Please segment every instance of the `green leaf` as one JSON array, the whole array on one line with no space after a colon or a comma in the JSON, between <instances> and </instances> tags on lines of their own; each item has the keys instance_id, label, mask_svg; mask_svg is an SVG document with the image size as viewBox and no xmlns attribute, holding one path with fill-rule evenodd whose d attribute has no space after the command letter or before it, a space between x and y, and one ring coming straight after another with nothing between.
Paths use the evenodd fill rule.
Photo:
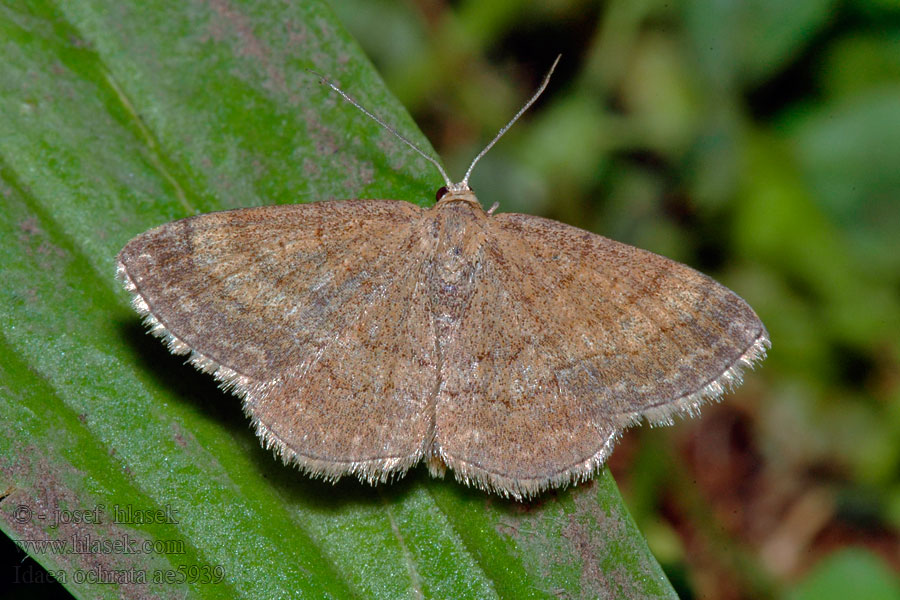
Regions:
<instances>
[{"instance_id":1,"label":"green leaf","mask_svg":"<svg viewBox=\"0 0 900 600\"><path fill-rule=\"evenodd\" d=\"M366 58L323 3L207 2L8 1L0 4L0 203L0 398L0 527L79 598L471 597L582 597L671 598L675 595L627 511L608 472L579 488L545 495L531 504L508 502L447 480L433 480L420 468L396 484L374 488L347 479L332 487L284 466L261 448L235 399L145 334L114 274L114 255L132 236L169 220L215 209L353 197L390 197L427 205L441 181L425 161L324 88L306 69L326 73L414 140L427 147L408 115L386 90ZM69 549L40 544L63 540Z\"/></svg>"}]
</instances>

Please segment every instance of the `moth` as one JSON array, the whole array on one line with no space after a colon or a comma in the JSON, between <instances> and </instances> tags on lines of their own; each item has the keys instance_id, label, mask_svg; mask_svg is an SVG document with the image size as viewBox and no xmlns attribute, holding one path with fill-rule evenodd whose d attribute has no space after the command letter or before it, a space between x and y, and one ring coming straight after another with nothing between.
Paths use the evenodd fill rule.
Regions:
<instances>
[{"instance_id":1,"label":"moth","mask_svg":"<svg viewBox=\"0 0 900 600\"><path fill-rule=\"evenodd\" d=\"M517 499L587 480L598 472L624 429L645 420L653 424L670 424L675 415L690 414L741 381L741 372L763 358L771 342L763 323L743 299L707 276L672 260L565 224L535 216L485 211L468 183L473 167L547 87L555 62L535 94L470 165L462 182L453 184L438 162L327 80L323 82L437 166L445 182L428 210L400 200L344 200L232 210L190 217L157 227L132 239L117 256L117 273L153 334L240 397L263 445L311 475L334 481L348 474L372 484L398 477L422 460L440 477L449 466L458 481Z\"/></svg>"}]
</instances>

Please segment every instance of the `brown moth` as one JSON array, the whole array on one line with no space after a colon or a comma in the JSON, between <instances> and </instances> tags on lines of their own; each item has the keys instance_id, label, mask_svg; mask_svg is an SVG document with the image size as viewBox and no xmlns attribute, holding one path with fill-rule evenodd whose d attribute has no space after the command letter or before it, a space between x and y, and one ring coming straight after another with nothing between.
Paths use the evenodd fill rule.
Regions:
<instances>
[{"instance_id":1,"label":"brown moth","mask_svg":"<svg viewBox=\"0 0 900 600\"><path fill-rule=\"evenodd\" d=\"M769 341L767 331L753 310L738 295L684 264L555 221L528 215L485 212L467 182L475 164L547 86L552 67L538 91L470 166L463 181L454 185L435 159L415 148L438 167L446 183L430 210L395 200L349 200L231 210L180 219L137 236L119 252L117 274L132 295L134 307L174 354L190 354L190 362L240 396L263 444L311 475L333 480L352 474L372 484L400 476L424 458L435 476L451 468L459 481L517 499L590 479L602 466L623 430L643 420L669 425L676 414L696 415L699 407L739 383L742 371L764 357ZM415 149L412 143L360 106L330 82L324 82Z\"/></svg>"}]
</instances>

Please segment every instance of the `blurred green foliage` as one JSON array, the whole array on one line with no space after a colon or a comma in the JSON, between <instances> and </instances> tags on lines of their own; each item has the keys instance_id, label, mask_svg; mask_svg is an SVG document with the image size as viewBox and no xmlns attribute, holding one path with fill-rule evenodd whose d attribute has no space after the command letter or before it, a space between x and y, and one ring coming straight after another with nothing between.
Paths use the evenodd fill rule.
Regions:
<instances>
[{"instance_id":1,"label":"blurred green foliage","mask_svg":"<svg viewBox=\"0 0 900 600\"><path fill-rule=\"evenodd\" d=\"M721 540L729 577L744 598L759 594L800 598L849 597L826 591L863 588L832 586L829 580L869 581L868 598L897 596L894 574L900 566L900 121L900 4L889 0L704 0L521 1L399 2L384 0L331 0L335 10L365 48L392 90L412 112L455 176L529 95L558 51L564 58L547 94L482 162L471 180L485 206L499 201L501 210L544 214L684 261L711 274L743 295L769 326L773 344L769 359L731 399L748 421L758 482L768 483L753 496L769 506L751 513L766 532L733 529ZM639 435L656 456L640 451L628 470L630 504L654 548L685 595L730 597L694 568L674 525L656 512L672 494L691 494L673 481L672 471L691 476L675 435L653 431ZM792 528L791 519L819 525L794 538L794 559L779 563L776 538ZM714 511L716 499L701 494L684 502L702 515ZM858 545L859 552L827 558L835 546Z\"/></svg>"},{"instance_id":2,"label":"blurred green foliage","mask_svg":"<svg viewBox=\"0 0 900 600\"><path fill-rule=\"evenodd\" d=\"M874 559L871 554L852 549L838 552L824 560L814 568L807 578L788 595L789 600L824 600L852 598L856 600L880 600L900 597L900 585L896 580L895 574L890 572L881 561Z\"/></svg>"}]
</instances>

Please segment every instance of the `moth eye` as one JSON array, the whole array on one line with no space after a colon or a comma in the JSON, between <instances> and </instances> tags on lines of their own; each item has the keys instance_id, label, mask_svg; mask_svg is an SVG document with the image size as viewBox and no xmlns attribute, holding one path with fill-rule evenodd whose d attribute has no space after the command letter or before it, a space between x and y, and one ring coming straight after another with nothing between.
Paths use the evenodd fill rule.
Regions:
<instances>
[{"instance_id":1,"label":"moth eye","mask_svg":"<svg viewBox=\"0 0 900 600\"><path fill-rule=\"evenodd\" d=\"M436 201L440 201L443 196L448 192L448 188L445 186L443 186L437 190L436 195Z\"/></svg>"}]
</instances>

